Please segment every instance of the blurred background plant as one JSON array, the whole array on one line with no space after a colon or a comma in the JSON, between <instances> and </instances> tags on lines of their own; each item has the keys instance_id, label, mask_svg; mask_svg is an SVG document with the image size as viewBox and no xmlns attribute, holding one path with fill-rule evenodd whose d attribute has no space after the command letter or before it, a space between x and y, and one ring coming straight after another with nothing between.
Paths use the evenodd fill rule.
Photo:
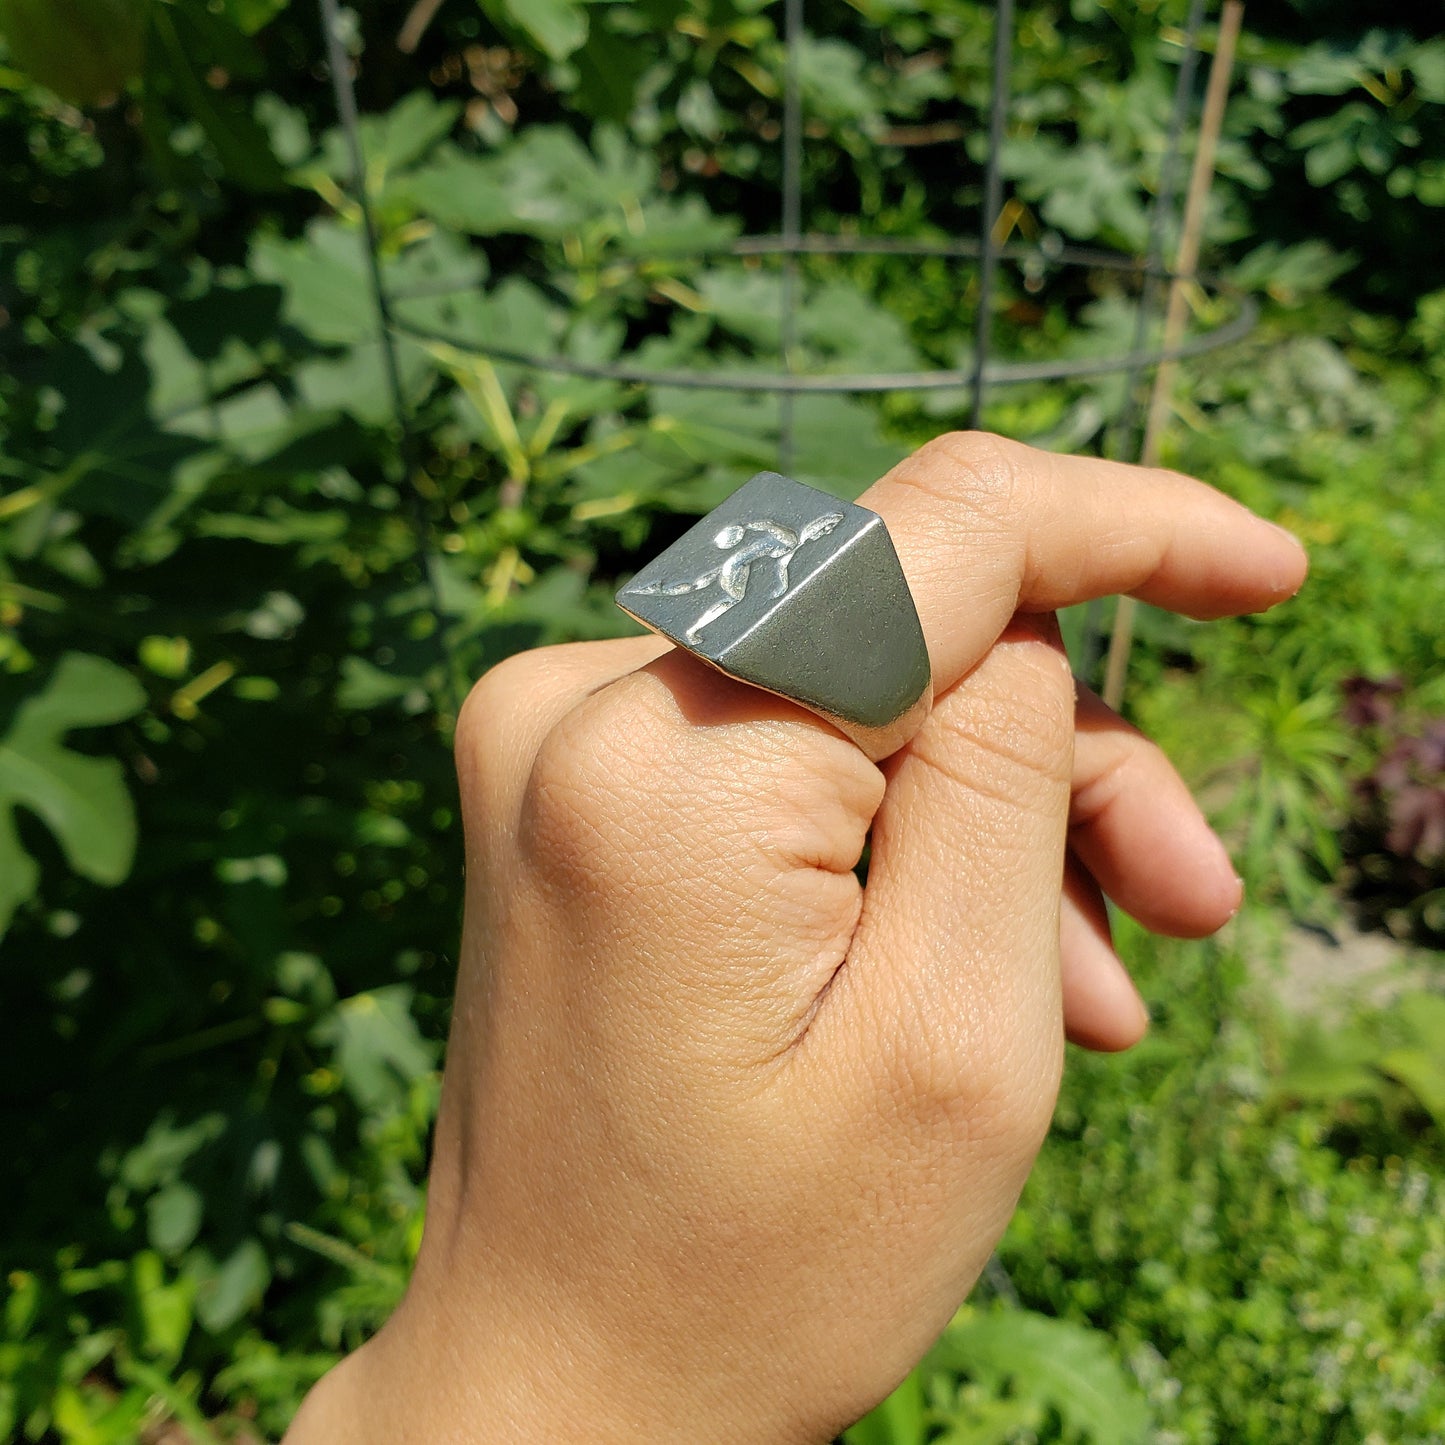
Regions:
<instances>
[{"instance_id":1,"label":"blurred background plant","mask_svg":"<svg viewBox=\"0 0 1445 1445\"><path fill-rule=\"evenodd\" d=\"M643 548L661 545L777 452L776 401L552 376L477 356L481 341L595 362L770 370L779 343L777 270L717 256L736 236L777 227L782 6L758 0L468 0L345 8L382 272L404 327L395 357L403 430L372 304L359 213L310 0L0 0L0 948L6 1300L0 1323L0 1435L78 1445L276 1437L309 1382L388 1313L416 1248L459 908L461 856L447 738L469 680L517 647L623 630L609 593ZM1263 980L1294 919L1338 931L1350 914L1437 946L1441 935L1440 715L1445 714L1445 41L1414 11L1379 22L1336 0L1261 0L1250 7L1207 226L1210 260L1266 308L1249 342L1187 368L1168 457L1295 527L1316 551L1311 590L1277 615L1205 628L1145 613L1129 706L1175 753L1236 845L1256 909L1222 946L1160 946L1126 933L1158 1025L1129 1060L1075 1060L1054 1135L988 1288L899 1395L849 1436L861 1441L1433 1441L1445 1434L1439 963L1419 954L1412 988L1326 1026L1281 1007ZM818 229L940 239L972 232L980 202L993 8L973 0L818 0L804 51L807 216ZM1026 0L1016 29L1006 225L1022 238L1141 249L1164 148L1185 4ZM799 361L843 372L968 364L976 280L956 263L877 256L806 261ZM798 400L796 473L851 495L922 438L964 420L964 396ZM997 345L1016 359L1117 352L1134 325L1128 284L1103 273L1004 271ZM986 423L1043 445L1099 449L1125 401L1118 377L995 393Z\"/></svg>"}]
</instances>

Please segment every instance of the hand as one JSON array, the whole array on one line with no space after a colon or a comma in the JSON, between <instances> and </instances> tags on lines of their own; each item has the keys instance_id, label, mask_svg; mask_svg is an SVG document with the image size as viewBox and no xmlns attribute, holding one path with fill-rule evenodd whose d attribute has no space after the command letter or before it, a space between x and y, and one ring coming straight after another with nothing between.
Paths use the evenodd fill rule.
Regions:
<instances>
[{"instance_id":1,"label":"hand","mask_svg":"<svg viewBox=\"0 0 1445 1445\"><path fill-rule=\"evenodd\" d=\"M318 1387L292 1431L293 1442L514 1441L823 1442L861 1415L903 1378L965 1297L1005 1227L1052 1115L1065 1035L1098 1048L1125 1048L1143 1033L1147 1015L1110 946L1103 894L1156 930L1190 937L1214 931L1238 909L1241 888L1226 855L1163 756L1086 692L1077 699L1051 611L1119 590L1201 619L1266 608L1298 590L1307 564L1295 540L1209 488L1176 474L1051 455L981 434L935 441L859 499L885 517L914 594L932 659L938 703L916 740L880 767L812 714L720 675L652 637L548 649L508 660L476 685L457 731L469 878L460 976L423 1247L408 1298L382 1333ZM871 835L867 889L853 871Z\"/></svg>"}]
</instances>

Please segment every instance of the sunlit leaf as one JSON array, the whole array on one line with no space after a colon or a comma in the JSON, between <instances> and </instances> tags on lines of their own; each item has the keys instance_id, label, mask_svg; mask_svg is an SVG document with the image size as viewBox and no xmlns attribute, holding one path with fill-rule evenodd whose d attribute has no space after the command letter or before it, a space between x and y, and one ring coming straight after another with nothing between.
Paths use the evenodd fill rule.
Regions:
<instances>
[{"instance_id":1,"label":"sunlit leaf","mask_svg":"<svg viewBox=\"0 0 1445 1445\"><path fill-rule=\"evenodd\" d=\"M110 725L128 719L144 706L145 692L129 673L101 657L71 652L63 656L44 689L21 703L0 743L0 934L7 928L16 908L33 894L39 881L39 866L23 845L16 824L15 810L23 808L42 819L61 845L68 863L77 873L98 883L115 886L129 873L136 846L135 814L118 760L86 756L67 747L66 736L74 729Z\"/></svg>"},{"instance_id":2,"label":"sunlit leaf","mask_svg":"<svg viewBox=\"0 0 1445 1445\"><path fill-rule=\"evenodd\" d=\"M435 1066L436 1050L421 1037L409 1008L413 990L397 985L354 996L339 1003L317 1029L317 1038L334 1050L335 1067L346 1090L365 1108L378 1109L400 1098L408 1084L429 1072Z\"/></svg>"},{"instance_id":3,"label":"sunlit leaf","mask_svg":"<svg viewBox=\"0 0 1445 1445\"><path fill-rule=\"evenodd\" d=\"M1102 1445L1133 1445L1146 1439L1150 1412L1141 1394L1110 1352L1106 1336L1073 1323L1023 1311L1009 1310L986 1313L968 1312L951 1324L929 1358L932 1366L951 1368L995 1387L1011 1381L1015 1393L1048 1406L1058 1414L1066 1430L1078 1438Z\"/></svg>"},{"instance_id":4,"label":"sunlit leaf","mask_svg":"<svg viewBox=\"0 0 1445 1445\"><path fill-rule=\"evenodd\" d=\"M543 53L553 60L563 60L579 49L588 37L588 20L583 0L481 0L482 8L495 20L506 28L518 30L536 44Z\"/></svg>"}]
</instances>

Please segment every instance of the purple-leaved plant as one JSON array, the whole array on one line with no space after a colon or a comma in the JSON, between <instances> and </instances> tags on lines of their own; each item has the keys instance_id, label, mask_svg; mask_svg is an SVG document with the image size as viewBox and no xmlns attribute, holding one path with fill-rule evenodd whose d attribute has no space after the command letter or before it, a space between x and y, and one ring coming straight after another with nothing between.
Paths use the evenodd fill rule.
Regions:
<instances>
[{"instance_id":1,"label":"purple-leaved plant","mask_svg":"<svg viewBox=\"0 0 1445 1445\"><path fill-rule=\"evenodd\" d=\"M1355 786L1356 805L1346 832L1345 851L1357 870L1352 891L1370 919L1400 932L1402 925L1428 941L1445 941L1445 717L1421 715L1408 709L1404 680L1352 677L1343 684L1345 700L1341 719L1361 733L1375 762Z\"/></svg>"}]
</instances>

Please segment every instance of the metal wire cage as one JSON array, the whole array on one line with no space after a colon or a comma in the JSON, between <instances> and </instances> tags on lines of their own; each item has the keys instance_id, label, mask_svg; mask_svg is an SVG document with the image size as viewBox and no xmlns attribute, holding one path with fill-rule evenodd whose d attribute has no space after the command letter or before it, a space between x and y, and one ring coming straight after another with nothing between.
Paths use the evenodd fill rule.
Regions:
<instances>
[{"instance_id":1,"label":"metal wire cage","mask_svg":"<svg viewBox=\"0 0 1445 1445\"><path fill-rule=\"evenodd\" d=\"M693 253L685 259L702 261L719 255L773 261L780 266L778 349L774 368L690 369L649 366L635 354L607 364L532 349L522 338L501 335L478 342L408 316L403 297L388 295L379 256L377 227L367 198L366 167L353 77L337 0L318 0L339 119L349 148L352 195L361 215L383 356L399 426L406 433L407 415L395 350L399 336L447 345L534 371L634 385L775 396L778 401L778 468L789 471L796 451L794 400L802 395L964 392L969 426L979 426L990 390L1116 374L1123 377L1123 411L1110 431L1109 449L1115 456L1149 460L1151 426L1144 423L1147 383L1152 375L1156 404L1161 373L1175 363L1243 340L1258 319L1251 299L1237 295L1228 321L1185 333L1184 287L1219 293L1228 289L1196 269L1197 247L1190 244L1191 217L1196 238L1212 161L1207 97L1184 216L1179 216L1180 176L1189 134L1207 0L1192 0L1184 31L1166 146L1149 215L1146 250L1134 255L1064 245L1005 243L998 236L1004 205L1004 144L1009 115L1015 0L997 0L992 51L987 153L977 234L943 241L817 234L805 230L803 177L806 116L802 58L810 5L821 7L828 0L779 0L785 49L778 233L741 238L721 252ZM975 299L973 352L964 366L917 371L844 374L810 371L798 364L804 258L815 256L852 257L867 255L938 258L976 271L970 293ZM1119 273L1136 292L1132 336L1127 348L1113 354L1021 361L996 356L996 297L1001 263L1055 273L1066 268ZM1228 72L1223 43L1216 49L1209 90L1216 93L1216 135ZM1239 12L1240 0L1224 0L1225 21ZM1182 238L1172 265L1165 256L1175 236Z\"/></svg>"},{"instance_id":2,"label":"metal wire cage","mask_svg":"<svg viewBox=\"0 0 1445 1445\"><path fill-rule=\"evenodd\" d=\"M811 234L804 230L803 202L804 102L801 57L807 31L806 0L781 0L786 56L781 137L782 173L778 234L743 238L726 250L733 257L776 257L783 261L777 371L661 369L636 362L591 363L531 350L513 338L498 337L479 346L473 338L465 345L493 359L551 372L627 383L779 395L784 400L803 393L862 394L968 388L973 422L978 423L988 388L1120 372L1138 374L1162 361L1196 356L1243 338L1255 322L1255 307L1241 297L1231 320L1169 345L1146 345L1161 286L1179 278L1209 285L1212 278L1170 270L1163 257L1176 203L1176 182L1193 94L1205 0L1193 0L1183 45L1167 146L1151 211L1148 252L1135 256L1062 245L1000 244L996 237L1003 201L1002 151L1008 116L1014 0L998 0L993 48L985 195L976 237L937 242ZM801 304L798 261L808 255L939 257L977 268L974 353L967 367L899 373L810 374L794 367ZM1140 284L1135 342L1124 354L1048 361L999 361L994 356L994 303L998 267L1007 260L1055 270L1069 266L1126 273ZM337 0L318 0L339 115L351 150L353 194L364 218L377 306L384 332L404 331L426 339L456 341L403 316L385 290L377 260L376 234L364 186L365 166L351 66L345 51ZM792 446L790 417L784 404L781 447L786 457Z\"/></svg>"}]
</instances>

